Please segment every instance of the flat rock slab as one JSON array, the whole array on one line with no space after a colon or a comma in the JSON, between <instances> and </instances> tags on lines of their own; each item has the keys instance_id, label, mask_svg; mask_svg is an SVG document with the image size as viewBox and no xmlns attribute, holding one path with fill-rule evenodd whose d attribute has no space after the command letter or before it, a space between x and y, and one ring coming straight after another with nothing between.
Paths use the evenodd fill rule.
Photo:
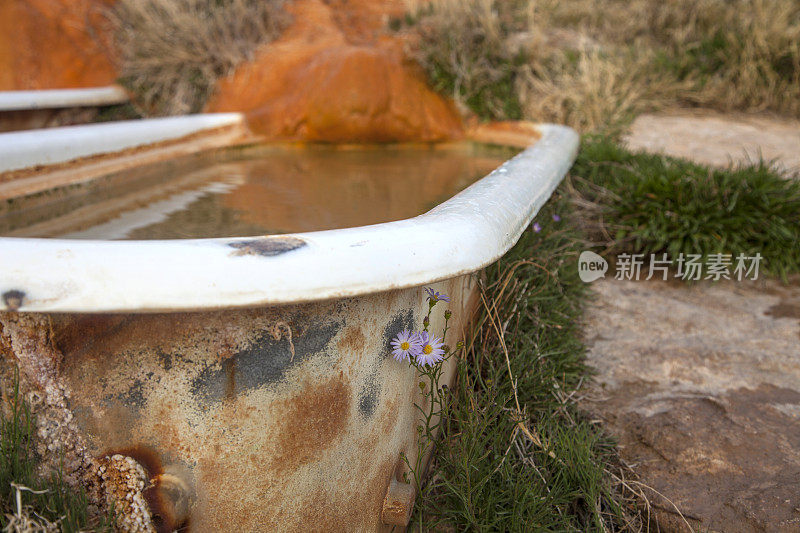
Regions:
<instances>
[{"instance_id":1,"label":"flat rock slab","mask_svg":"<svg viewBox=\"0 0 800 533\"><path fill-rule=\"evenodd\" d=\"M661 531L687 531L687 523L704 531L800 531L800 284L784 285L775 281L707 283L689 285L667 282L601 280L592 285L596 292L593 306L587 313L586 333L590 364L598 371L592 392L584 407L605 420L607 429L619 440L622 458L633 467L641 482L655 490L645 492L654 504L653 513ZM687 521L674 512L674 503Z\"/></svg>"},{"instance_id":2,"label":"flat rock slab","mask_svg":"<svg viewBox=\"0 0 800 533\"><path fill-rule=\"evenodd\" d=\"M745 162L749 160L758 160L760 155L766 160L777 160L786 170L793 171L800 169L800 121L774 118L760 115L730 114L723 115L710 111L696 111L692 110L661 114L641 114L633 123L630 133L624 140L631 149L665 154L715 166L725 166L732 162Z\"/></svg>"}]
</instances>

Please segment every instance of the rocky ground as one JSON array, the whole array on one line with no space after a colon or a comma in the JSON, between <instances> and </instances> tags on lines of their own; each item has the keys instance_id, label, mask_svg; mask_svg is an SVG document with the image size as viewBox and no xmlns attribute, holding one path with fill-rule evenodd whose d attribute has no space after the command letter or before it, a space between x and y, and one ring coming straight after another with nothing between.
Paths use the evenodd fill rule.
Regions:
<instances>
[{"instance_id":1,"label":"rocky ground","mask_svg":"<svg viewBox=\"0 0 800 533\"><path fill-rule=\"evenodd\" d=\"M758 159L760 155L766 160L778 162L785 169L800 170L800 121L760 115L734 114L724 114L708 111L689 110L657 115L649 114L641 115L635 121L625 141L633 149L655 152L690 159L700 163L712 165L726 165L730 162L744 162Z\"/></svg>"},{"instance_id":2,"label":"rocky ground","mask_svg":"<svg viewBox=\"0 0 800 533\"><path fill-rule=\"evenodd\" d=\"M651 515L661 531L800 531L800 279L784 284L774 280L686 284L669 281L617 281L612 278L595 281L593 304L587 315L586 333L590 363L597 371L596 380L584 406L602 420L619 441L622 459L632 467L652 504ZM800 165L800 125L783 121L737 117L729 120L717 115L640 116L627 141L633 147L687 157L706 163L721 164L759 150L768 158L779 158L787 168Z\"/></svg>"}]
</instances>

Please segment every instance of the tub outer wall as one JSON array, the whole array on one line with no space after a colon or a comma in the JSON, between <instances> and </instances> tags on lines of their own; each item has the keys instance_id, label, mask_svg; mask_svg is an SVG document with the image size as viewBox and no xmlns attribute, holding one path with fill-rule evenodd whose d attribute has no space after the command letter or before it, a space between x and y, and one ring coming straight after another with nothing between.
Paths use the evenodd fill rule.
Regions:
<instances>
[{"instance_id":1,"label":"tub outer wall","mask_svg":"<svg viewBox=\"0 0 800 533\"><path fill-rule=\"evenodd\" d=\"M413 404L422 402L415 370L404 362L397 362L389 355L391 338L404 328L420 328L427 305L422 287L415 287L350 298L288 306L193 313L145 314L50 314L52 344L61 356L59 376L69 393L71 409L89 452L96 456L118 453L132 457L148 468L151 479L166 469L181 472L195 491L189 521L190 531L391 531L381 520L382 502L392 478L399 479L404 469L400 451L415 459L418 416ZM439 303L432 314L431 331L442 333L444 308L453 311L448 343L455 346L476 303L476 275L465 275L431 285L451 296L451 304ZM452 382L454 363L449 361L444 382ZM33 365L22 372L37 372Z\"/></svg>"}]
</instances>

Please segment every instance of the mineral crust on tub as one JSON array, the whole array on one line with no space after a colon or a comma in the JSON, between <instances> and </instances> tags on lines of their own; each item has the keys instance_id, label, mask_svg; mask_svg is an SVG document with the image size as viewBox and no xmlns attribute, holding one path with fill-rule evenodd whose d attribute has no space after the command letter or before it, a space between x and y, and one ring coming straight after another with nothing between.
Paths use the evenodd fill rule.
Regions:
<instances>
[{"instance_id":1,"label":"mineral crust on tub","mask_svg":"<svg viewBox=\"0 0 800 533\"><path fill-rule=\"evenodd\" d=\"M65 470L73 482L87 482L95 500L113 502L126 530L170 530L184 525L195 531L327 530L334 531L387 531L408 521L414 494L402 481L402 452L414 459L417 420L413 402L421 402L415 370L389 356L391 339L402 330L418 328L427 309L425 286L450 296L452 346L463 335L477 298L475 273L510 249L568 170L577 150L577 134L566 128L542 124L540 140L478 182L421 216L377 225L275 236L161 241L83 241L58 239L0 238L0 348L6 361L17 361L24 387L42 392L39 422L47 443L64 450ZM47 152L49 142L63 150L63 139L52 138L30 153ZM443 330L442 313L432 313L431 330ZM445 382L452 380L452 365L446 369Z\"/></svg>"}]
</instances>

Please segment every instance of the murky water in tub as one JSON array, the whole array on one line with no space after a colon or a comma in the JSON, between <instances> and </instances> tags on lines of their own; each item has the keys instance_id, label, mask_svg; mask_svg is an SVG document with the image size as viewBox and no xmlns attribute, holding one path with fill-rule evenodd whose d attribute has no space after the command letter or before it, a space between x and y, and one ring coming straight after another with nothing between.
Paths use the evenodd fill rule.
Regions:
<instances>
[{"instance_id":1,"label":"murky water in tub","mask_svg":"<svg viewBox=\"0 0 800 533\"><path fill-rule=\"evenodd\" d=\"M312 231L367 225L412 217L423 213L487 174L515 153L508 149L469 144L440 146L339 147L327 146L281 147L258 147L228 151L164 163L114 175L86 187L18 201L13 207L0 210L0 235L92 239L167 239L242 236Z\"/></svg>"}]
</instances>

